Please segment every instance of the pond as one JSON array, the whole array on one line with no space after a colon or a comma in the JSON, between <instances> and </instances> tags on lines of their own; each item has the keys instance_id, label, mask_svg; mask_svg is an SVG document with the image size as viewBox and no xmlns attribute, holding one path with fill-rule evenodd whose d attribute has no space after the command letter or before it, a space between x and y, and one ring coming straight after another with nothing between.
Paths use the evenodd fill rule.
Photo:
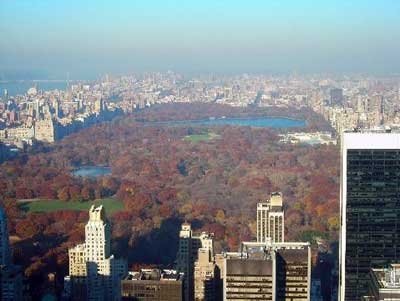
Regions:
<instances>
[{"instance_id":1,"label":"pond","mask_svg":"<svg viewBox=\"0 0 400 301\"><path fill-rule=\"evenodd\" d=\"M73 172L72 172L74 176L89 177L97 177L109 175L111 174L111 169L110 167L94 166L86 166L75 169Z\"/></svg>"}]
</instances>

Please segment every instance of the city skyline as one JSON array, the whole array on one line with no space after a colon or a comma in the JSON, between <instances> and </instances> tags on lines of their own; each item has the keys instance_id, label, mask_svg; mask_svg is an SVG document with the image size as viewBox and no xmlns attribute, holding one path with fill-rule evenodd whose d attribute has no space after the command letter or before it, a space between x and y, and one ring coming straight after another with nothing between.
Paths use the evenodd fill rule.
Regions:
<instances>
[{"instance_id":1,"label":"city skyline","mask_svg":"<svg viewBox=\"0 0 400 301\"><path fill-rule=\"evenodd\" d=\"M0 13L0 40L4 42L0 52L0 75L34 74L41 78L64 78L68 71L72 79L92 79L103 73L122 74L134 72L174 70L185 73L270 73L359 72L379 74L392 74L397 72L400 63L396 55L400 48L398 29L400 25L397 17L400 11L400 4L395 1L326 1L319 3L312 1L200 1L104 1L100 2L54 1L2 1Z\"/></svg>"}]
</instances>

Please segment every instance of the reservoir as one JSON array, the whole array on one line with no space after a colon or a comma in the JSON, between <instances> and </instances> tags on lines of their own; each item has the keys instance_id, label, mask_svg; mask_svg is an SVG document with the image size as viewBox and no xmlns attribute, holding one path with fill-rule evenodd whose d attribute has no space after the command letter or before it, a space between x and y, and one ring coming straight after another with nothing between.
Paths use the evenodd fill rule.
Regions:
<instances>
[{"instance_id":1,"label":"reservoir","mask_svg":"<svg viewBox=\"0 0 400 301\"><path fill-rule=\"evenodd\" d=\"M256 117L254 118L221 118L215 119L211 118L202 120L191 120L173 121L151 122L145 122L145 125L152 126L157 126L161 125L170 126L213 126L224 125L243 126L260 127L281 128L306 127L306 121L304 120L293 119L284 117Z\"/></svg>"}]
</instances>

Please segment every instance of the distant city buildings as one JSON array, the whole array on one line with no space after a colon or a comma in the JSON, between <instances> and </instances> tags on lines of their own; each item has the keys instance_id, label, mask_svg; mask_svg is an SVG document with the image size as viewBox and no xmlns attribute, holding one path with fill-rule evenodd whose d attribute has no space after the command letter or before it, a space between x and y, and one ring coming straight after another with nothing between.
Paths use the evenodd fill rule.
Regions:
<instances>
[{"instance_id":1,"label":"distant city buildings","mask_svg":"<svg viewBox=\"0 0 400 301\"><path fill-rule=\"evenodd\" d=\"M127 271L126 261L120 259L116 259L111 253L111 230L110 225L106 218L104 207L100 206L95 208L94 204L89 211L89 220L85 227L85 243L77 246L69 250L69 275L65 277L64 295L66 300L101 300L108 301L121 299L121 279L126 275Z\"/></svg>"},{"instance_id":2,"label":"distant city buildings","mask_svg":"<svg viewBox=\"0 0 400 301\"><path fill-rule=\"evenodd\" d=\"M106 77L101 81L89 83L79 83L68 85L66 91L55 90L49 91L40 91L40 84L29 89L26 94L13 96L5 91L0 101L0 142L19 146L23 143L32 143L36 140L43 141L57 140L68 134L103 120L108 120L122 111L128 113L157 104L178 103L215 103L238 107L271 107L301 109L310 109L323 116L330 124L338 136L343 129L356 128L371 128L381 125L392 126L400 124L399 84L400 79L395 77L379 78L356 76L345 76L336 78L318 77L251 75L246 74L234 76L206 76L189 79L173 72L150 73L139 76ZM41 130L47 127L51 129L46 134ZM53 131L49 121L53 121ZM324 139L318 139L323 143Z\"/></svg>"},{"instance_id":3,"label":"distant city buildings","mask_svg":"<svg viewBox=\"0 0 400 301\"><path fill-rule=\"evenodd\" d=\"M400 175L398 171L400 159L400 132L388 130L372 130L344 132L342 140L341 197L340 259L339 300L346 301L359 300L368 293L370 268L385 268L391 263L396 263L400 261L400 242L399 229L400 211L399 198L400 188L398 184L400 180Z\"/></svg>"},{"instance_id":4,"label":"distant city buildings","mask_svg":"<svg viewBox=\"0 0 400 301\"><path fill-rule=\"evenodd\" d=\"M137 272L130 272L121 282L121 301L135 301L139 300L144 301L183 301L183 283L184 279L183 274L173 270L147 269L143 269Z\"/></svg>"},{"instance_id":5,"label":"distant city buildings","mask_svg":"<svg viewBox=\"0 0 400 301\"><path fill-rule=\"evenodd\" d=\"M109 101L106 103L103 98L109 99L113 96L109 89L102 86L96 85L89 86L80 84L71 86L65 91L53 90L44 92L39 90L36 85L28 90L26 95L4 96L4 102L0 102L0 142L22 148L27 144L32 144L36 141L42 141L50 143L60 139L65 136L78 130L92 125L98 122L108 120L122 113L122 108Z\"/></svg>"}]
</instances>

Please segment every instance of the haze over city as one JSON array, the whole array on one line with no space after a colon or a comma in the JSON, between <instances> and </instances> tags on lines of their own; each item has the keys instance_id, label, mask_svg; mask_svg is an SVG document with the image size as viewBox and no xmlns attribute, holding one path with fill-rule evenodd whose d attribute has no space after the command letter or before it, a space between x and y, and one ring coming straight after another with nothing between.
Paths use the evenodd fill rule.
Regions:
<instances>
[{"instance_id":1,"label":"haze over city","mask_svg":"<svg viewBox=\"0 0 400 301\"><path fill-rule=\"evenodd\" d=\"M125 0L0 0L0 301L239 301L377 301L400 300L400 0L329 0Z\"/></svg>"},{"instance_id":2,"label":"haze over city","mask_svg":"<svg viewBox=\"0 0 400 301\"><path fill-rule=\"evenodd\" d=\"M400 2L392 0L370 1L357 0L349 1L274 0L268 1L205 0L201 1L156 0L142 1L77 1L52 1L2 0L0 6L0 77L4 79L47 78L65 79L67 71L72 79L93 79L104 73L121 74L136 72L161 71L171 70L188 74L207 73L270 73L274 74L303 73L365 73L385 75L397 73L400 66L398 55L400 51Z\"/></svg>"}]
</instances>

